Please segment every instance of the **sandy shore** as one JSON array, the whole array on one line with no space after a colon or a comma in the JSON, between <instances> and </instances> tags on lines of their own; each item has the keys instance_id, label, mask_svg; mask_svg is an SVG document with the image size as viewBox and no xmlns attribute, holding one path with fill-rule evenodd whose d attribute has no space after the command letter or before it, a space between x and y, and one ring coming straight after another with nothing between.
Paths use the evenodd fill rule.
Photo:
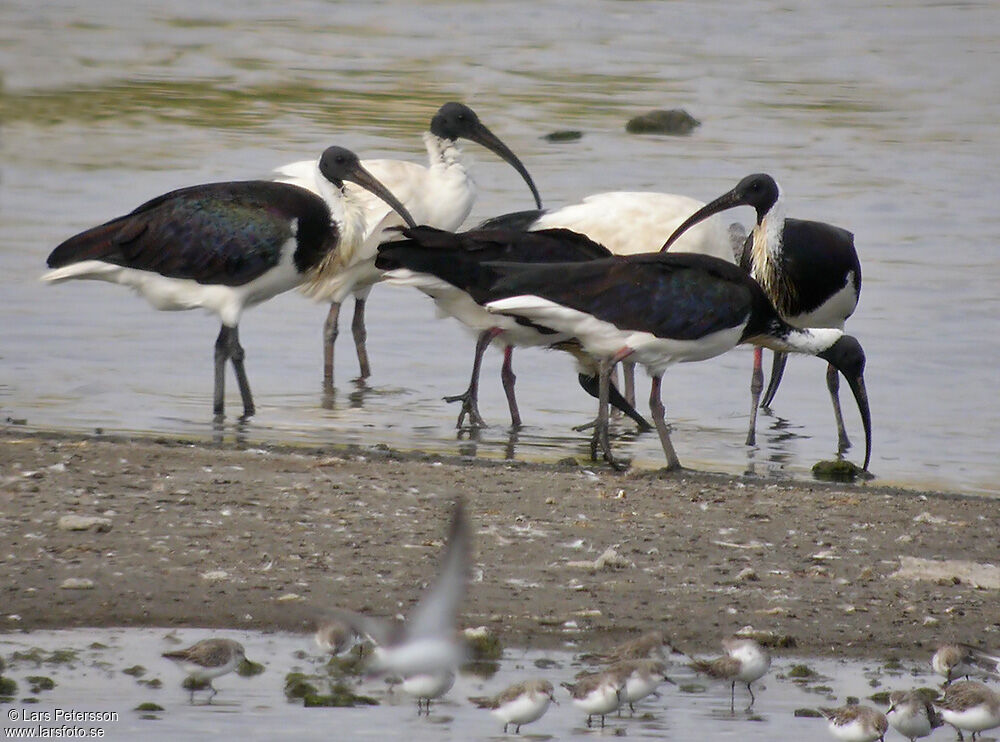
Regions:
<instances>
[{"instance_id":1,"label":"sandy shore","mask_svg":"<svg viewBox=\"0 0 1000 742\"><path fill-rule=\"evenodd\" d=\"M747 625L794 639L796 653L927 657L936 641L954 639L996 645L1000 639L996 589L978 587L958 569L927 580L893 577L906 557L999 564L1000 509L995 499L908 491L877 486L773 482L691 472L669 475L641 470L620 474L602 468L468 461L425 454L405 455L387 450L210 447L160 439L100 439L7 430L0 434L0 564L3 570L0 630L88 626L182 626L306 630L316 612L333 605L389 616L409 606L435 567L454 495L466 496L475 530L476 576L464 606L463 623L494 627L506 643L535 647L573 639L585 647L600 648L654 627L664 630L687 651L713 651L721 636ZM71 530L66 515L102 518L85 530ZM615 557L603 568L586 567L611 546Z\"/></svg>"}]
</instances>

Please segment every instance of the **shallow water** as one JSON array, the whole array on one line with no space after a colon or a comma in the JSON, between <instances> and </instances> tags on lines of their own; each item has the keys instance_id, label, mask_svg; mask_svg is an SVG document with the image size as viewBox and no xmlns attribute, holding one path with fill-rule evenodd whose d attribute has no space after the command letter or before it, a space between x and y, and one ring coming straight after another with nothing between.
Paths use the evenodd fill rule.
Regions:
<instances>
[{"instance_id":1,"label":"shallow water","mask_svg":"<svg viewBox=\"0 0 1000 742\"><path fill-rule=\"evenodd\" d=\"M640 702L635 717L608 717L605 729L587 729L584 717L558 683L571 681L579 671L592 667L579 662L569 641L565 650L550 651L506 649L498 671L488 678L462 673L451 691L433 705L429 718L418 717L414 702L397 691L390 694L382 679L365 680L357 692L377 698L379 706L351 708L303 708L300 702L287 702L282 690L287 672L315 673L320 662L310 637L280 634L153 629L86 630L0 634L0 657L39 648L47 658L56 650L76 650L76 660L65 665L18 660L5 674L19 683L18 700L0 707L5 727L33 727L20 714L64 710L118 712L118 720L77 726L100 727L108 739L177 739L182 736L269 739L480 739L502 739L502 723L467 701L468 696L493 695L514 682L530 677L547 678L556 685L558 706L553 705L540 720L522 728L522 737L533 739L581 739L620 736L643 738L763 740L825 738L825 720L793 716L796 709L840 705L851 695L864 699L876 692L936 685L936 680L911 662L892 672L877 661L845 661L791 657L777 658L759 688L755 682L756 703L750 713L744 710L748 697L738 688L735 713L730 712L729 685L698 678L679 661L668 673L676 685L661 686L661 697ZM187 691L180 688L183 673L159 655L211 635L230 637L243 643L249 658L266 666L262 674L247 679L230 674L214 681L218 692L210 706L201 705L205 695L199 692L192 707ZM30 695L25 677L43 675L55 680L56 688L36 694L38 703L25 704L19 700ZM818 675L807 680L793 680L787 673L795 664L805 664ZM146 718L134 707L150 701L165 709ZM139 665L145 672L137 676L121 672ZM142 684L158 678L163 686L155 689Z\"/></svg>"},{"instance_id":2,"label":"shallow water","mask_svg":"<svg viewBox=\"0 0 1000 742\"><path fill-rule=\"evenodd\" d=\"M264 3L84 4L12 0L0 6L0 122L0 269L4 306L0 332L0 418L32 428L155 432L210 440L211 357L216 321L199 313L158 313L117 287L93 282L44 287L36 280L53 245L170 188L198 182L255 177L338 142L369 156L423 157L419 134L441 101L463 99L525 160L549 206L604 190L659 190L712 199L750 171L769 171L784 185L790 215L840 224L854 230L865 273L861 304L848 326L866 347L875 436L872 469L883 481L1000 495L997 317L1000 313L1000 213L993 202L1000 189L1000 5L988 2L860 2L792 5L763 0L735 3L616 1L553 2L298 3L282 8ZM487 356L481 410L493 425L475 441L455 440L455 409L439 399L465 388L473 342L453 321L437 321L428 300L408 290L377 286L369 306L370 388L359 390L349 382L357 367L345 321L338 349L336 401L323 408L319 340L325 310L291 293L248 313L240 329L259 412L243 432L248 441L356 442L481 455L553 459L587 452L587 438L569 429L593 415L593 403L576 385L568 359L534 350L514 355L525 430L511 442L495 353ZM744 349L711 361L669 370L663 391L679 456L690 467L806 478L813 462L835 455L836 439L820 361L794 357L771 414L759 419L758 449L745 448L750 353ZM512 170L469 144L481 195L469 222L531 205L529 193ZM683 107L704 123L688 138L625 135L624 122L634 114L660 107ZM616 451L647 467L663 462L655 434L616 440ZM860 421L845 388L844 409L851 436L861 442ZM540 137L556 129L580 129L581 140L554 144ZM229 380L229 411L238 411L238 395Z\"/></svg>"}]
</instances>

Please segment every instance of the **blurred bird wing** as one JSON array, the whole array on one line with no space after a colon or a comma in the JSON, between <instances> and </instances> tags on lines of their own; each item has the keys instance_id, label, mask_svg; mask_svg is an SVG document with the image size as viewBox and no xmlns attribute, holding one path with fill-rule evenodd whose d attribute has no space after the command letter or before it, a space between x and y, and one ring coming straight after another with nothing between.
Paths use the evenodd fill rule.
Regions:
<instances>
[{"instance_id":1,"label":"blurred bird wing","mask_svg":"<svg viewBox=\"0 0 1000 742\"><path fill-rule=\"evenodd\" d=\"M460 499L455 506L445 553L439 573L434 584L419 601L407 622L405 631L408 639L433 638L445 636L450 637L454 630L460 602L466 590L467 576L471 554L471 531L463 504Z\"/></svg>"}]
</instances>

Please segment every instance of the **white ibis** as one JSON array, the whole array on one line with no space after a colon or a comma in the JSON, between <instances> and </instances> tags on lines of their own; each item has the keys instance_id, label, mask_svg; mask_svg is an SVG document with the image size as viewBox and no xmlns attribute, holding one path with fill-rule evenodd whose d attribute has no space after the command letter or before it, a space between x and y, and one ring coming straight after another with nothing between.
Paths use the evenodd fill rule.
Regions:
<instances>
[{"instance_id":1,"label":"white ibis","mask_svg":"<svg viewBox=\"0 0 1000 742\"><path fill-rule=\"evenodd\" d=\"M513 152L481 122L474 111L462 103L450 102L442 105L430 122L430 130L423 135L428 155L427 167L405 161L385 159L364 160L362 165L376 176L406 207L418 223L452 231L458 228L469 214L476 197L476 188L470 172L464 163L457 139L464 138L486 147L512 166L528 184L537 206L541 209L541 201L534 183L525 167ZM304 289L305 293L319 301L329 301L331 305L324 327L324 385L332 389L334 348L338 332L338 318L342 302L353 293L355 306L352 328L362 380L371 375L366 346L365 305L372 286L382 278L374 266L376 247L380 239L391 238L382 231L403 223L377 199L366 198L362 191L357 197L366 199L362 228L367 239L350 250L341 250ZM314 190L319 177L313 161L302 161L279 167L274 174L275 179Z\"/></svg>"},{"instance_id":2,"label":"white ibis","mask_svg":"<svg viewBox=\"0 0 1000 742\"><path fill-rule=\"evenodd\" d=\"M670 470L681 468L666 427L660 392L662 374L672 363L704 360L719 355L742 343L820 356L845 375L858 403L866 435L865 469L870 461L870 414L863 376L865 355L857 340L834 328L795 329L781 318L757 282L737 266L711 256L686 253L652 253L573 263L533 265L494 263L483 266L494 274L491 284L484 287L489 311L515 316L576 338L584 350L599 360L600 407L591 447L594 456L599 443L608 462L617 467L609 448L607 407L609 375L616 362L628 357L645 366L652 377L650 408Z\"/></svg>"},{"instance_id":3,"label":"white ibis","mask_svg":"<svg viewBox=\"0 0 1000 742\"><path fill-rule=\"evenodd\" d=\"M585 235L617 256L659 251L665 238L704 203L682 195L654 192L604 192L585 197L581 202L550 211L536 210L514 212L486 220L477 229L508 229L534 231L559 228ZM464 393L444 398L448 401L462 401L463 408L459 415L458 428L467 413L474 426L484 425L478 411L478 379L483 354L492 340L503 345L504 357L501 378L514 419L516 406L511 355L514 346L520 344L508 333L501 332L499 327L487 326L479 336L470 384ZM733 263L736 245L742 245L742 229L736 239L721 219L708 219L694 228L673 248L674 252L692 252L712 255ZM634 404L634 376L632 363L625 361L625 400L630 410ZM580 381L588 391L597 390L589 383L595 378L581 373Z\"/></svg>"},{"instance_id":4,"label":"white ibis","mask_svg":"<svg viewBox=\"0 0 1000 742\"><path fill-rule=\"evenodd\" d=\"M130 286L159 310L209 309L218 315L222 324L215 346L214 413L221 416L224 404L224 375L226 360L232 361L247 418L256 412L244 366L244 352L238 340L238 324L244 310L297 286L340 250L354 248L362 235L344 228L361 208L343 186L349 180L376 194L412 224L407 212L385 187L363 168L355 154L341 147L329 147L317 163L324 180L321 197L296 186L268 181L245 181L204 184L173 191L145 203L132 212L69 238L53 250L46 261L50 269L41 279L52 283L73 279L98 279Z\"/></svg>"},{"instance_id":5,"label":"white ibis","mask_svg":"<svg viewBox=\"0 0 1000 742\"><path fill-rule=\"evenodd\" d=\"M756 222L742 255L741 264L760 284L782 317L794 327L834 328L843 330L846 320L856 310L861 288L861 269L852 234L844 229L821 222L785 218L780 187L768 174L753 174L744 178L730 191L702 207L678 228L664 246L666 250L691 227L721 211L741 205L752 206L756 212ZM771 378L764 400L759 400L762 387L762 350L758 347L755 351L752 383L752 405L747 445L754 445L758 403L769 407L780 381L788 354L776 350ZM839 378L836 370L830 365L827 370L827 382L834 410L838 432L838 448L842 452L850 447L839 402Z\"/></svg>"},{"instance_id":6,"label":"white ibis","mask_svg":"<svg viewBox=\"0 0 1000 742\"><path fill-rule=\"evenodd\" d=\"M483 353L493 339L501 334L506 348L502 374L514 429L520 427L521 420L513 388L514 379L509 360L514 346L553 347L570 352L578 362L580 384L596 397L596 369L590 356L581 352L571 337L511 317L499 316L486 310L480 303L486 299L481 287L488 279L481 276L482 265L493 260L526 263L563 262L612 257L606 249L583 236L567 230L549 230L527 233L495 229L479 229L457 234L424 226L402 231L407 239L380 244L376 267L387 272L386 281L393 284L414 286L432 298L443 313L450 315L480 334L472 376L458 420L460 428L467 413L474 428L484 425L477 406L479 371ZM612 388L610 402L645 429L650 425Z\"/></svg>"}]
</instances>

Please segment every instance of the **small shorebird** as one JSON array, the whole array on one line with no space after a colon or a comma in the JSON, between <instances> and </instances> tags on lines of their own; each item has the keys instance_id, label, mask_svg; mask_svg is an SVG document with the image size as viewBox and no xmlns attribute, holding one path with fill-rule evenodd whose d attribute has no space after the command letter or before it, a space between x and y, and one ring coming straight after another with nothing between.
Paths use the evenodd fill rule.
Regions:
<instances>
[{"instance_id":1,"label":"small shorebird","mask_svg":"<svg viewBox=\"0 0 1000 742\"><path fill-rule=\"evenodd\" d=\"M492 714L504 722L503 732L506 733L509 725L514 725L515 733L519 734L521 726L535 721L545 714L552 702L558 704L554 696L554 688L550 681L542 679L530 679L512 685L492 698L470 698L469 700L480 708L490 709Z\"/></svg>"},{"instance_id":2,"label":"small shorebird","mask_svg":"<svg viewBox=\"0 0 1000 742\"><path fill-rule=\"evenodd\" d=\"M945 678L945 685L963 676L967 679L973 674L984 674L1000 678L1000 657L989 654L971 645L960 643L948 643L940 645L932 657L931 663L935 672Z\"/></svg>"},{"instance_id":3,"label":"small shorebird","mask_svg":"<svg viewBox=\"0 0 1000 742\"><path fill-rule=\"evenodd\" d=\"M233 671L245 658L245 648L238 642L228 639L213 638L200 641L185 649L163 653L162 656L178 664L192 681L198 684L207 684L211 692L207 704L218 693L211 683L212 679ZM194 697L195 689L193 685L190 690L192 705Z\"/></svg>"},{"instance_id":4,"label":"small shorebird","mask_svg":"<svg viewBox=\"0 0 1000 742\"><path fill-rule=\"evenodd\" d=\"M757 642L751 639L730 637L723 640L722 644L725 652L724 656L711 660L695 660L689 665L695 670L706 674L713 678L731 681L731 710L735 711L735 686L738 681L746 684L750 697L750 703L747 708L751 708L756 700L751 688L751 683L763 676L768 671L771 661L769 653Z\"/></svg>"},{"instance_id":5,"label":"small shorebird","mask_svg":"<svg viewBox=\"0 0 1000 742\"><path fill-rule=\"evenodd\" d=\"M980 732L1000 726L1000 694L979 681L965 680L951 683L945 690L944 697L935 703L945 721L956 729L959 740L963 740L962 730L972 731L972 740L976 740Z\"/></svg>"},{"instance_id":6,"label":"small shorebird","mask_svg":"<svg viewBox=\"0 0 1000 742\"><path fill-rule=\"evenodd\" d=\"M890 706L885 715L890 725L911 742L917 738L930 735L933 730L943 725L943 719L933 705L930 699L918 690L912 691L892 691L889 696Z\"/></svg>"},{"instance_id":7,"label":"small shorebird","mask_svg":"<svg viewBox=\"0 0 1000 742\"><path fill-rule=\"evenodd\" d=\"M828 726L832 734L838 739L847 742L872 742L884 740L884 736L888 728L888 723L884 714L876 709L868 706L854 704L833 708L818 708L819 712L828 720Z\"/></svg>"},{"instance_id":8,"label":"small shorebird","mask_svg":"<svg viewBox=\"0 0 1000 742\"><path fill-rule=\"evenodd\" d=\"M636 638L618 645L613 648L606 653L593 655L593 658L603 662L613 663L628 660L651 659L666 660L665 650L674 651L661 631L655 630L644 633Z\"/></svg>"},{"instance_id":9,"label":"small shorebird","mask_svg":"<svg viewBox=\"0 0 1000 742\"><path fill-rule=\"evenodd\" d=\"M373 673L391 673L406 678L417 675L436 674L454 670L465 658L465 647L456 637L456 624L459 604L465 593L471 555L471 530L462 500L458 500L454 508L442 564L434 582L420 599L404 623L387 621L345 610L336 610L329 613L375 644L366 668Z\"/></svg>"},{"instance_id":10,"label":"small shorebird","mask_svg":"<svg viewBox=\"0 0 1000 742\"><path fill-rule=\"evenodd\" d=\"M423 713L429 716L431 701L441 697L453 687L455 679L455 672L451 669L429 673L420 673L406 677L401 684L402 691L416 698L418 707L418 716Z\"/></svg>"},{"instance_id":11,"label":"small shorebird","mask_svg":"<svg viewBox=\"0 0 1000 742\"><path fill-rule=\"evenodd\" d=\"M663 682L672 682L666 676L666 664L663 660L640 659L636 660L622 660L608 667L607 671L618 676L623 682L622 691L620 695L622 704L628 703L630 711L634 714L635 710L634 704L650 695L658 695L657 688Z\"/></svg>"},{"instance_id":12,"label":"small shorebird","mask_svg":"<svg viewBox=\"0 0 1000 742\"><path fill-rule=\"evenodd\" d=\"M599 715L601 719L601 727L605 727L605 719L606 715L618 709L622 700L622 693L624 685L624 679L613 673L606 671L597 673L583 675L574 683L561 683L571 694L575 705L587 712L587 727L591 726L593 716Z\"/></svg>"},{"instance_id":13,"label":"small shorebird","mask_svg":"<svg viewBox=\"0 0 1000 742\"><path fill-rule=\"evenodd\" d=\"M337 618L329 617L319 621L314 636L315 644L324 652L336 657L347 653L360 641L361 637L348 623Z\"/></svg>"}]
</instances>

